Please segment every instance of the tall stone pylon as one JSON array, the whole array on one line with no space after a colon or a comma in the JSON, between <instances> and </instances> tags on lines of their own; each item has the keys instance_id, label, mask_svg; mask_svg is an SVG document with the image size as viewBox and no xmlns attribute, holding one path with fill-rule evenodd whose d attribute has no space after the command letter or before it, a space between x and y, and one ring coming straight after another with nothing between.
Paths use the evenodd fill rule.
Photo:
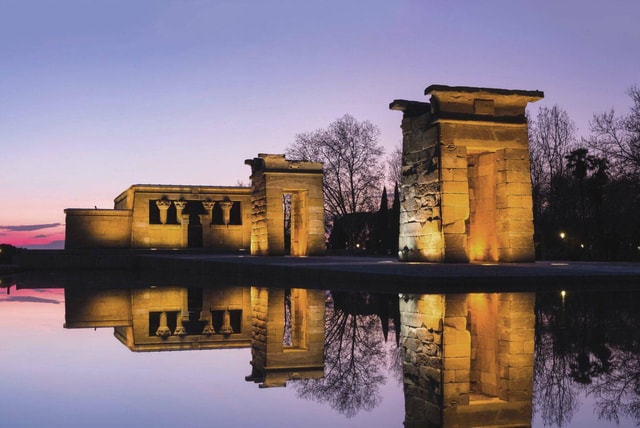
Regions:
<instances>
[{"instance_id":1,"label":"tall stone pylon","mask_svg":"<svg viewBox=\"0 0 640 428\"><path fill-rule=\"evenodd\" d=\"M244 164L251 165L252 192L251 196L252 210L251 255L285 255L285 240L283 195L291 195L290 232L291 256L308 256L323 255L325 251L324 202L322 185L323 177L323 164L318 162L287 160L283 154L260 154L255 158L246 160Z\"/></svg>"},{"instance_id":2,"label":"tall stone pylon","mask_svg":"<svg viewBox=\"0 0 640 428\"><path fill-rule=\"evenodd\" d=\"M430 102L394 100L389 109L403 111L402 125L403 141L399 252L400 260L411 261L454 262L482 261L487 262L527 262L535 260L533 218L527 124L525 109L528 103L544 98L543 92L535 91L438 85L431 85L425 89L425 95L431 95Z\"/></svg>"}]
</instances>

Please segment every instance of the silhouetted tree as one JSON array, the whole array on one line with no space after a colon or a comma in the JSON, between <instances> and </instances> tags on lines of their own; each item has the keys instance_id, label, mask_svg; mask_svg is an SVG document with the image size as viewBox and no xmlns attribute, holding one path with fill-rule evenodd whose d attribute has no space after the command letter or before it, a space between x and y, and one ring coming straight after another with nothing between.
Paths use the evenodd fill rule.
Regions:
<instances>
[{"instance_id":1,"label":"silhouetted tree","mask_svg":"<svg viewBox=\"0 0 640 428\"><path fill-rule=\"evenodd\" d=\"M556 105L551 108L544 107L540 109L535 119L529 118L529 140L533 205L535 232L535 238L539 257L548 258L567 257L561 252L563 243L558 240L558 234L561 228L565 228L567 224L572 224L570 212L573 206L565 197L569 193L566 177L565 158L575 144L575 126L565 110Z\"/></svg>"},{"instance_id":2,"label":"silhouetted tree","mask_svg":"<svg viewBox=\"0 0 640 428\"><path fill-rule=\"evenodd\" d=\"M11 264L13 257L19 250L18 248L12 245L8 244L0 244L0 264Z\"/></svg>"},{"instance_id":3,"label":"silhouetted tree","mask_svg":"<svg viewBox=\"0 0 640 428\"><path fill-rule=\"evenodd\" d=\"M390 240L391 254L396 255L398 251L399 233L400 211L400 196L398 184L396 181L394 188L394 194L390 216Z\"/></svg>"},{"instance_id":4,"label":"silhouetted tree","mask_svg":"<svg viewBox=\"0 0 640 428\"><path fill-rule=\"evenodd\" d=\"M374 210L377 200L377 192L384 180L384 170L381 161L384 151L382 146L378 143L379 129L369 121L360 122L347 114L330 124L328 128L296 135L294 143L286 149L287 155L292 158L322 162L324 166L324 176L323 185L326 213L329 220L344 218L347 229L351 228L349 214ZM350 240L351 234L347 232L348 249L353 249L355 243Z\"/></svg>"},{"instance_id":5,"label":"silhouetted tree","mask_svg":"<svg viewBox=\"0 0 640 428\"><path fill-rule=\"evenodd\" d=\"M402 147L397 147L388 155L387 162L387 180L389 184L394 184L401 183L402 179Z\"/></svg>"},{"instance_id":6,"label":"silhouetted tree","mask_svg":"<svg viewBox=\"0 0 640 428\"><path fill-rule=\"evenodd\" d=\"M596 114L590 122L591 136L585 139L585 143L598 152L605 158L610 159L615 177L628 176L634 177L637 181L640 177L640 87L633 86L627 91L633 103L630 112L626 115L617 115L613 109L608 112Z\"/></svg>"}]
</instances>

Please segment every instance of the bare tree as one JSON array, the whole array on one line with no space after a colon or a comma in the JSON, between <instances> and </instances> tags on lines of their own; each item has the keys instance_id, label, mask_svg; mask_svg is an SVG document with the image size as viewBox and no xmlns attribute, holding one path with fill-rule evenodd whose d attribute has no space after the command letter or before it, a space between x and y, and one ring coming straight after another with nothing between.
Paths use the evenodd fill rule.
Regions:
<instances>
[{"instance_id":1,"label":"bare tree","mask_svg":"<svg viewBox=\"0 0 640 428\"><path fill-rule=\"evenodd\" d=\"M534 186L538 185L543 192L553 193L553 185L555 178L562 176L565 171L565 158L575 144L575 138L576 128L566 111L557 105L550 108L544 107L539 110L535 120L530 120L529 132L532 172L532 179Z\"/></svg>"},{"instance_id":2,"label":"bare tree","mask_svg":"<svg viewBox=\"0 0 640 428\"><path fill-rule=\"evenodd\" d=\"M585 143L611 161L613 173L618 177L625 176L640 177L640 87L633 86L627 91L633 103L629 114L618 116L612 108L609 112L594 115L590 124L591 136L585 140Z\"/></svg>"},{"instance_id":3,"label":"bare tree","mask_svg":"<svg viewBox=\"0 0 640 428\"><path fill-rule=\"evenodd\" d=\"M400 185L402 176L402 147L397 147L388 155L387 162L387 181L392 187L397 184Z\"/></svg>"},{"instance_id":4,"label":"bare tree","mask_svg":"<svg viewBox=\"0 0 640 428\"><path fill-rule=\"evenodd\" d=\"M294 143L285 150L290 158L320 162L324 163L324 174L323 187L326 213L329 220L347 216L354 213L376 210L379 199L379 191L384 179L384 168L381 161L384 151L382 146L378 143L379 129L369 121L360 122L350 115L346 114L330 124L328 128L296 135Z\"/></svg>"}]
</instances>

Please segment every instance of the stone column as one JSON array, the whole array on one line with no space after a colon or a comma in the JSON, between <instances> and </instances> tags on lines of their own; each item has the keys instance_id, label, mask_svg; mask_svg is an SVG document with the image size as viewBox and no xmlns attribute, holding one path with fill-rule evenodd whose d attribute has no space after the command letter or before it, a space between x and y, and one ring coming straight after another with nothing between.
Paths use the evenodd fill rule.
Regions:
<instances>
[{"instance_id":1,"label":"stone column","mask_svg":"<svg viewBox=\"0 0 640 428\"><path fill-rule=\"evenodd\" d=\"M213 209L215 205L215 202L213 201L202 201L202 205L209 217L210 218L212 218Z\"/></svg>"},{"instance_id":2,"label":"stone column","mask_svg":"<svg viewBox=\"0 0 640 428\"><path fill-rule=\"evenodd\" d=\"M177 316L176 324L176 328L173 334L177 336L182 337L186 336L187 334L186 330L183 325L183 315L180 311Z\"/></svg>"},{"instance_id":3,"label":"stone column","mask_svg":"<svg viewBox=\"0 0 640 428\"><path fill-rule=\"evenodd\" d=\"M164 200L158 200L155 202L157 207L159 208L160 214L160 223L162 224L166 224L167 220L167 215L168 209L171 205L171 201L163 199Z\"/></svg>"},{"instance_id":4,"label":"stone column","mask_svg":"<svg viewBox=\"0 0 640 428\"><path fill-rule=\"evenodd\" d=\"M204 247L213 247L213 239L211 227L213 214L213 209L215 205L215 201L203 201L202 205L206 212L206 214L200 214L199 216L200 222L202 226L203 242Z\"/></svg>"},{"instance_id":5,"label":"stone column","mask_svg":"<svg viewBox=\"0 0 640 428\"><path fill-rule=\"evenodd\" d=\"M229 335L233 333L233 330L230 319L230 312L228 307L224 310L223 317L223 323L221 327L220 328L220 333L225 335Z\"/></svg>"},{"instance_id":6,"label":"stone column","mask_svg":"<svg viewBox=\"0 0 640 428\"><path fill-rule=\"evenodd\" d=\"M206 321L207 323L204 327L202 333L204 335L211 335L215 334L215 331L212 322L212 314L210 310L206 310L208 311L202 311L200 317L200 321Z\"/></svg>"},{"instance_id":7,"label":"stone column","mask_svg":"<svg viewBox=\"0 0 640 428\"><path fill-rule=\"evenodd\" d=\"M222 217L224 225L229 225L230 221L230 212L233 206L233 202L228 200L226 200L218 203L222 211Z\"/></svg>"},{"instance_id":8,"label":"stone column","mask_svg":"<svg viewBox=\"0 0 640 428\"><path fill-rule=\"evenodd\" d=\"M165 338L171 335L171 331L168 326L167 323L167 313L164 311L160 313L160 324L155 333L158 336Z\"/></svg>"},{"instance_id":9,"label":"stone column","mask_svg":"<svg viewBox=\"0 0 640 428\"><path fill-rule=\"evenodd\" d=\"M183 211L186 206L187 202L182 200L178 201L173 202L176 208L176 216L178 223L182 224L183 218Z\"/></svg>"}]
</instances>

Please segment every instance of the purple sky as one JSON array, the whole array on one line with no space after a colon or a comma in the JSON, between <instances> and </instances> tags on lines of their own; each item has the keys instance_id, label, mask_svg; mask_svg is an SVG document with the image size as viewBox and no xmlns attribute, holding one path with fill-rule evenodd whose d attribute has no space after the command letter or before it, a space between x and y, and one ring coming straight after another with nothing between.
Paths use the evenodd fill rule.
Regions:
<instances>
[{"instance_id":1,"label":"purple sky","mask_svg":"<svg viewBox=\"0 0 640 428\"><path fill-rule=\"evenodd\" d=\"M3 168L0 177L0 242L39 244L60 238L64 223L64 207L113 207L113 198L130 185L140 183L235 185L239 179L248 182L249 168L242 162L261 153L282 153L297 133L319 129L346 113L380 126L382 143L389 152L401 143L400 113L387 110L390 101L399 98L427 101L422 92L430 84L478 86L545 91L546 98L533 106L561 105L574 120L581 135L586 135L591 115L614 108L624 113L630 105L626 91L632 84L640 84L639 27L640 3L634 0L609 2L581 1L524 1L454 2L416 1L182 1L140 0L134 1L0 0L0 154Z\"/></svg>"}]
</instances>

